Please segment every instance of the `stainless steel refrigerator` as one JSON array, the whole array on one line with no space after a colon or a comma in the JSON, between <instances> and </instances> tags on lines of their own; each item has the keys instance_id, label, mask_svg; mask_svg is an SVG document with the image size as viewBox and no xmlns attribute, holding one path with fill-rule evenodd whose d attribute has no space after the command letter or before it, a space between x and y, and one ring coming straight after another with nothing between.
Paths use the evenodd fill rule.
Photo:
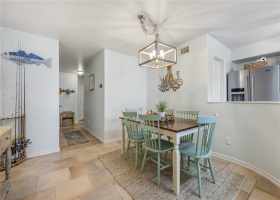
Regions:
<instances>
[{"instance_id":1,"label":"stainless steel refrigerator","mask_svg":"<svg viewBox=\"0 0 280 200\"><path fill-rule=\"evenodd\" d=\"M233 72L229 72L227 77L228 91L228 101L280 101L280 68L278 64L273 66L242 70Z\"/></svg>"}]
</instances>

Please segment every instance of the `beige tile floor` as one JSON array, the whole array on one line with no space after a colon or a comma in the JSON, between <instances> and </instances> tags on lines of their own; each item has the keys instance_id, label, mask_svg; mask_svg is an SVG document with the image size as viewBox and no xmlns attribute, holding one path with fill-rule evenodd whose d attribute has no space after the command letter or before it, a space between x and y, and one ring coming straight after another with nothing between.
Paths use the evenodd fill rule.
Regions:
<instances>
[{"instance_id":1,"label":"beige tile floor","mask_svg":"<svg viewBox=\"0 0 280 200\"><path fill-rule=\"evenodd\" d=\"M81 144L72 146L68 146L62 134L60 136L61 152L28 159L22 163L12 168L11 177L12 184L10 192L6 195L5 199L10 200L20 199L29 200L64 200L68 199L83 200L99 199L114 200L125 200L132 199L128 193L120 186L99 160L98 156L121 148L120 142L112 142L107 144L103 144L83 129L83 124L77 124L77 125L61 128L61 133L71 130L81 130L91 142L85 144ZM224 163L228 169L244 175L247 179L242 188L237 198L239 200L280 200L280 189L266 179L250 170L238 165L222 160L213 158L213 163L218 162ZM1 172L1 180L5 177L4 172Z\"/></svg>"}]
</instances>

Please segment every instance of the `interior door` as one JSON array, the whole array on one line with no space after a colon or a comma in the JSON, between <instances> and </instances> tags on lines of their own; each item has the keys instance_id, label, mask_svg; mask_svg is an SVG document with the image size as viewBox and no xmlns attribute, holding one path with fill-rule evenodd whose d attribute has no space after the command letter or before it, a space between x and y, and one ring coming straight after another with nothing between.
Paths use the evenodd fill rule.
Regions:
<instances>
[{"instance_id":1,"label":"interior door","mask_svg":"<svg viewBox=\"0 0 280 200\"><path fill-rule=\"evenodd\" d=\"M224 65L224 60L221 59L217 57L214 57L213 66L213 85L212 89L213 93L212 98L213 96L213 101L216 102L225 101L226 99L225 82Z\"/></svg>"},{"instance_id":2,"label":"interior door","mask_svg":"<svg viewBox=\"0 0 280 200\"><path fill-rule=\"evenodd\" d=\"M79 112L79 120L83 120L84 118L84 85L80 85L79 92L80 96L79 94L79 109L80 107Z\"/></svg>"}]
</instances>

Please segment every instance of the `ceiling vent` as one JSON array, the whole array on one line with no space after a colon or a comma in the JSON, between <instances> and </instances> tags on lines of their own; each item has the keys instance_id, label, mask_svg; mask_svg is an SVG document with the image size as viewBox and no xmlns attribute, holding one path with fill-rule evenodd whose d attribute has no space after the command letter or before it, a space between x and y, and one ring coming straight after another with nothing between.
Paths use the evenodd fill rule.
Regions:
<instances>
[{"instance_id":1,"label":"ceiling vent","mask_svg":"<svg viewBox=\"0 0 280 200\"><path fill-rule=\"evenodd\" d=\"M182 48L181 51L181 55L189 52L189 46Z\"/></svg>"}]
</instances>

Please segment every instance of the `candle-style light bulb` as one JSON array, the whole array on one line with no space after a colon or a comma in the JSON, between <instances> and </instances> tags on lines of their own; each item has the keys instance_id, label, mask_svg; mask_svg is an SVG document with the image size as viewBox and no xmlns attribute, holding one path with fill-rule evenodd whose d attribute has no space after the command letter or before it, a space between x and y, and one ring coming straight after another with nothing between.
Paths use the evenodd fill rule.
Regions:
<instances>
[{"instance_id":1,"label":"candle-style light bulb","mask_svg":"<svg viewBox=\"0 0 280 200\"><path fill-rule=\"evenodd\" d=\"M153 59L153 54L151 53L149 53L150 59Z\"/></svg>"},{"instance_id":2,"label":"candle-style light bulb","mask_svg":"<svg viewBox=\"0 0 280 200\"><path fill-rule=\"evenodd\" d=\"M160 50L160 58L164 59L164 51L162 50Z\"/></svg>"},{"instance_id":3,"label":"candle-style light bulb","mask_svg":"<svg viewBox=\"0 0 280 200\"><path fill-rule=\"evenodd\" d=\"M153 58L157 57L156 56L156 51L154 50L152 51L153 55Z\"/></svg>"}]
</instances>

